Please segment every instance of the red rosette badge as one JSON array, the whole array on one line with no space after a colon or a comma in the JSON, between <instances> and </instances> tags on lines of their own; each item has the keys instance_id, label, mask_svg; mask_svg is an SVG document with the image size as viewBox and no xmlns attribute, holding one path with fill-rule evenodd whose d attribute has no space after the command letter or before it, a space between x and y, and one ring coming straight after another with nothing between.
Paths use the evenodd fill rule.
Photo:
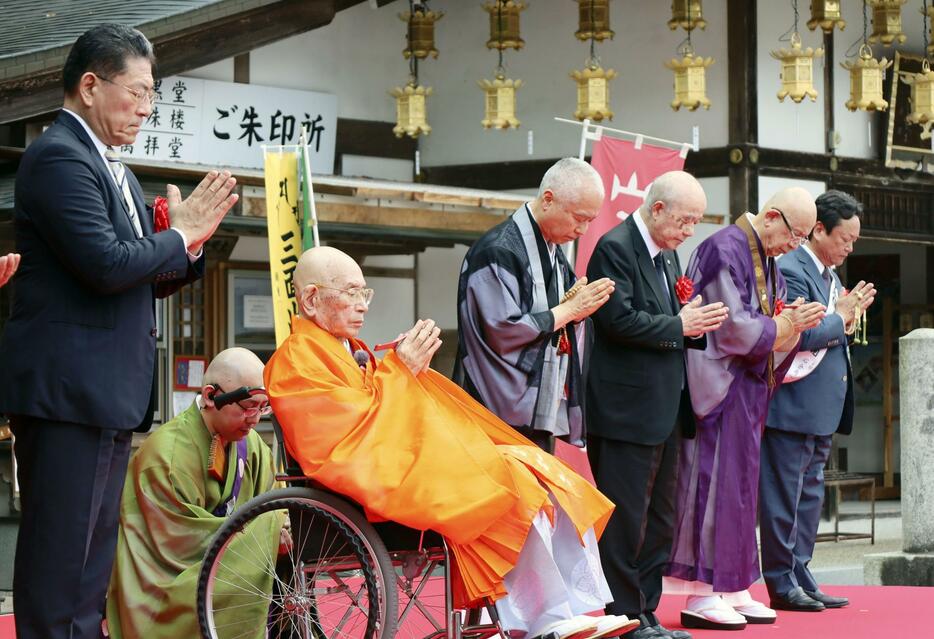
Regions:
<instances>
[{"instance_id":1,"label":"red rosette badge","mask_svg":"<svg viewBox=\"0 0 934 639\"><path fill-rule=\"evenodd\" d=\"M153 206L154 212L154 231L157 233L170 229L170 224L167 199L161 196L155 197Z\"/></svg>"},{"instance_id":2,"label":"red rosette badge","mask_svg":"<svg viewBox=\"0 0 934 639\"><path fill-rule=\"evenodd\" d=\"M684 305L689 303L694 291L694 284L692 280L683 275L676 280L675 287L675 291L679 300L680 304Z\"/></svg>"},{"instance_id":3,"label":"red rosette badge","mask_svg":"<svg viewBox=\"0 0 934 639\"><path fill-rule=\"evenodd\" d=\"M785 302L781 299L777 299L775 300L773 316L776 317L780 315L785 307Z\"/></svg>"}]
</instances>

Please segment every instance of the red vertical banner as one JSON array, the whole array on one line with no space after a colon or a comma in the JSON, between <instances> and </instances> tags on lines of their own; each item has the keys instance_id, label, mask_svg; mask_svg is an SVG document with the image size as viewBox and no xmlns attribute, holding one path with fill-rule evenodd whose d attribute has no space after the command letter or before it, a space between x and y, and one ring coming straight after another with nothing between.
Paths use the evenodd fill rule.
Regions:
<instances>
[{"instance_id":1,"label":"red vertical banner","mask_svg":"<svg viewBox=\"0 0 934 639\"><path fill-rule=\"evenodd\" d=\"M584 275L591 255L599 238L642 205L645 195L655 178L666 172L683 169L685 156L680 149L663 148L643 143L604 137L594 143L591 164L601 176L606 194L599 215L590 225L587 232L578 240L575 271L578 276Z\"/></svg>"}]
</instances>

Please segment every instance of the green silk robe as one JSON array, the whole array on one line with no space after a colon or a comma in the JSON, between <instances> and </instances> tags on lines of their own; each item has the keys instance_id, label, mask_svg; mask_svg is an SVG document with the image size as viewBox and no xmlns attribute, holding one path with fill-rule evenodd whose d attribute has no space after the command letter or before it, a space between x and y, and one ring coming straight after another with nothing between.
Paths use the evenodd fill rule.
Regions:
<instances>
[{"instance_id":1,"label":"green silk robe","mask_svg":"<svg viewBox=\"0 0 934 639\"><path fill-rule=\"evenodd\" d=\"M118 542L106 610L110 637L117 639L172 639L200 637L197 615L196 589L203 556L213 536L226 520L211 513L231 495L236 464L228 462L228 477L224 484L210 477L207 470L211 436L194 402L191 407L150 435L131 459L122 496ZM271 451L254 430L248 434L248 454L237 507L272 487L274 475ZM269 557L276 558L281 522L272 513L253 521L241 538L269 539ZM259 589L268 592L272 590L272 578L249 560L231 563L237 552L235 538L225 556L225 566L232 566ZM250 615L257 620L257 628L263 628L267 610L259 605L233 610L238 620ZM234 443L228 449L228 460L237 459ZM231 621L234 617L216 618L217 623ZM258 629L256 636L262 638L265 634Z\"/></svg>"}]
</instances>

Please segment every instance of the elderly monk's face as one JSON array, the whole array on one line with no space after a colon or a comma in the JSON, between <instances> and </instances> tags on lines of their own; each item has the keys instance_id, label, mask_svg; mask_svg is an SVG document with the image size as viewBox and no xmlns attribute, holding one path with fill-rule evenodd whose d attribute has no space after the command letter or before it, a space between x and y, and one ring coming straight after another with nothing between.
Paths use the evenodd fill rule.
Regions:
<instances>
[{"instance_id":1,"label":"elderly monk's face","mask_svg":"<svg viewBox=\"0 0 934 639\"><path fill-rule=\"evenodd\" d=\"M268 403L268 396L256 394L246 400L223 407L216 415L212 422L213 429L226 442L234 442L245 438L253 428L254 429L261 418L261 411ZM230 388L223 388L224 391L231 391L242 386L254 387L262 385L263 381L261 375L256 378L239 384L232 383Z\"/></svg>"},{"instance_id":2,"label":"elderly monk's face","mask_svg":"<svg viewBox=\"0 0 934 639\"><path fill-rule=\"evenodd\" d=\"M542 208L543 214L538 221L543 236L546 241L556 244L563 244L579 238L584 234L592 221L598 216L603 200L601 193L593 189L583 189L576 197L560 197L550 191L545 191L542 198Z\"/></svg>"},{"instance_id":3,"label":"elderly monk's face","mask_svg":"<svg viewBox=\"0 0 934 639\"><path fill-rule=\"evenodd\" d=\"M360 269L355 264L353 269L344 269L326 282L309 284L306 289L314 287L311 291L311 319L332 335L339 338L355 338L363 326L365 314L368 312L371 290L366 288L366 282Z\"/></svg>"},{"instance_id":4,"label":"elderly monk's face","mask_svg":"<svg viewBox=\"0 0 934 639\"><path fill-rule=\"evenodd\" d=\"M95 83L91 90L91 100L89 117L92 128L105 144L115 146L134 144L142 125L151 113L153 107L148 98L154 85L150 61L144 58L133 57L127 59L125 71L108 79L95 75Z\"/></svg>"}]
</instances>

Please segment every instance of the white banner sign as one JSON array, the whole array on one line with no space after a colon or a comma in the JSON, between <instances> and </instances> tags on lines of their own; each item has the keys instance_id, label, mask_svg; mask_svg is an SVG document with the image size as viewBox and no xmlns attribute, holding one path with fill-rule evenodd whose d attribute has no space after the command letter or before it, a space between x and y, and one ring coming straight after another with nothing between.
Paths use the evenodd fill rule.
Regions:
<instances>
[{"instance_id":1,"label":"white banner sign","mask_svg":"<svg viewBox=\"0 0 934 639\"><path fill-rule=\"evenodd\" d=\"M133 161L159 160L201 164L224 167L264 168L262 145L281 145L298 144L302 126L308 127L312 174L333 174L337 118L337 101L334 95L315 92L170 76L157 81L155 87L157 97L151 114L143 125L134 145L122 147L121 152Z\"/></svg>"}]
</instances>

